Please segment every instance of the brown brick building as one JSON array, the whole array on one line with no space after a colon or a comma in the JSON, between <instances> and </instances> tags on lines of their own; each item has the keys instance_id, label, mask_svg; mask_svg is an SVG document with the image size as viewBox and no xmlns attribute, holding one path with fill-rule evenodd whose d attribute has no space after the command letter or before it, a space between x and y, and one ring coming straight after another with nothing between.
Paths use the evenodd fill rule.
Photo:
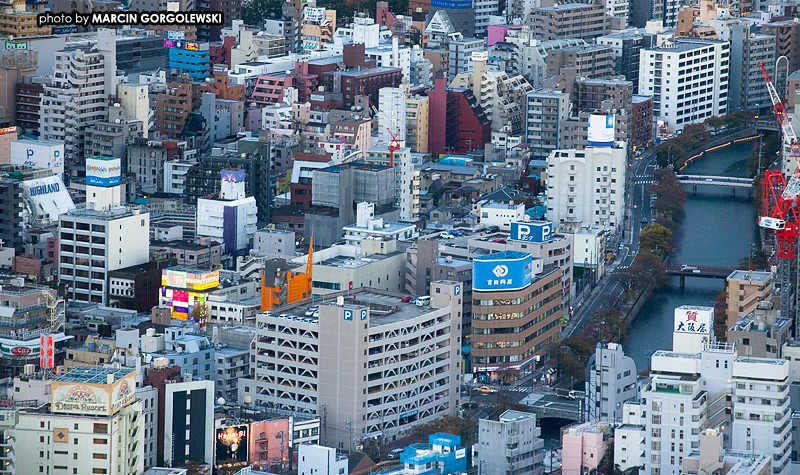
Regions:
<instances>
[{"instance_id":1,"label":"brown brick building","mask_svg":"<svg viewBox=\"0 0 800 475\"><path fill-rule=\"evenodd\" d=\"M501 378L504 369L515 370L529 367L537 355L544 356L544 352L553 342L557 341L560 330L559 322L561 315L561 270L557 268L548 272L535 276L533 281L523 289L511 291L480 291L473 289L471 356L473 363L473 372L484 375L490 380Z\"/></svg>"}]
</instances>

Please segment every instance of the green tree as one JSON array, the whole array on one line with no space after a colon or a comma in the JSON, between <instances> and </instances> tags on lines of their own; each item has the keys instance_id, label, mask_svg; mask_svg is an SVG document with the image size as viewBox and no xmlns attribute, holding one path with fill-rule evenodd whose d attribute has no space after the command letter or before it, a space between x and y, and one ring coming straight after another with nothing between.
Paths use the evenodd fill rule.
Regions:
<instances>
[{"instance_id":1,"label":"green tree","mask_svg":"<svg viewBox=\"0 0 800 475\"><path fill-rule=\"evenodd\" d=\"M688 157L685 150L670 141L667 141L657 146L654 151L656 156L656 160L659 166L664 167L671 167L677 163L683 163Z\"/></svg>"},{"instance_id":2,"label":"green tree","mask_svg":"<svg viewBox=\"0 0 800 475\"><path fill-rule=\"evenodd\" d=\"M769 267L768 256L764 250L758 249L753 252L751 256L746 256L741 259L737 269L742 270L751 270L768 269Z\"/></svg>"},{"instance_id":3,"label":"green tree","mask_svg":"<svg viewBox=\"0 0 800 475\"><path fill-rule=\"evenodd\" d=\"M651 252L656 255L663 256L673 251L673 234L671 230L660 224L649 224L642 229L639 239L640 250Z\"/></svg>"},{"instance_id":4,"label":"green tree","mask_svg":"<svg viewBox=\"0 0 800 475\"><path fill-rule=\"evenodd\" d=\"M201 325L206 325L208 318L208 311L207 307L205 303L198 303L193 309L191 313L191 317Z\"/></svg>"},{"instance_id":5,"label":"green tree","mask_svg":"<svg viewBox=\"0 0 800 475\"><path fill-rule=\"evenodd\" d=\"M242 4L242 19L247 24L262 28L265 20L270 19L276 19L281 17L282 11L282 6L283 2L280 0L248 0Z\"/></svg>"}]
</instances>

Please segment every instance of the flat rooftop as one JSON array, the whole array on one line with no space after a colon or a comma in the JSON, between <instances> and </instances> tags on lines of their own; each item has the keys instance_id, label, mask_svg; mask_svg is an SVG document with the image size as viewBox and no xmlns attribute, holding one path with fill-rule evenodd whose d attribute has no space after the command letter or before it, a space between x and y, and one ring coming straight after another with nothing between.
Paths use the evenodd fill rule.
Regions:
<instances>
[{"instance_id":1,"label":"flat rooftop","mask_svg":"<svg viewBox=\"0 0 800 475\"><path fill-rule=\"evenodd\" d=\"M71 370L59 377L55 378L55 381L76 382L94 384L108 384L108 375L112 375L115 382L127 376L135 370L128 368L115 369L111 368L79 367Z\"/></svg>"},{"instance_id":2,"label":"flat rooftop","mask_svg":"<svg viewBox=\"0 0 800 475\"><path fill-rule=\"evenodd\" d=\"M727 278L727 280L746 281L750 282L763 283L767 281L772 275L772 272L762 271L756 271L734 270Z\"/></svg>"},{"instance_id":3,"label":"flat rooftop","mask_svg":"<svg viewBox=\"0 0 800 475\"><path fill-rule=\"evenodd\" d=\"M390 254L376 254L365 257L356 258L345 256L338 256L330 258L315 264L315 266L324 266L344 268L358 268L384 260L390 257L394 257L402 252L395 252Z\"/></svg>"},{"instance_id":4,"label":"flat rooftop","mask_svg":"<svg viewBox=\"0 0 800 475\"><path fill-rule=\"evenodd\" d=\"M370 326L377 326L390 324L418 317L432 311L431 307L421 307L411 303L401 302L402 295L370 289L361 289L353 291L348 291L345 297L344 308L353 308L357 305L366 306L370 308ZM337 296L342 295L337 293L298 302L289 306L278 308L270 312L272 315L313 324L318 324L318 317L314 317L313 312L309 312L309 308L317 308L324 305L336 305ZM313 314L306 315L307 312Z\"/></svg>"}]
</instances>

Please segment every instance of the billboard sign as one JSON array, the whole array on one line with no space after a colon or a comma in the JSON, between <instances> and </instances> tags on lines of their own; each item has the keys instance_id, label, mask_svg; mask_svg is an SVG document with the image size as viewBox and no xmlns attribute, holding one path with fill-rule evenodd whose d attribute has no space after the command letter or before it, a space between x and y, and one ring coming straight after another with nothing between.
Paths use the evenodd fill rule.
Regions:
<instances>
[{"instance_id":1,"label":"billboard sign","mask_svg":"<svg viewBox=\"0 0 800 475\"><path fill-rule=\"evenodd\" d=\"M51 384L52 389L51 394L51 411L55 413L66 413L88 415L111 415L117 412L122 408L135 401L136 373L132 370L130 373L110 384L93 383L64 380L54 380Z\"/></svg>"},{"instance_id":2,"label":"billboard sign","mask_svg":"<svg viewBox=\"0 0 800 475\"><path fill-rule=\"evenodd\" d=\"M473 7L473 3L472 0L432 0L431 6L436 8L457 9L468 9Z\"/></svg>"},{"instance_id":3,"label":"billboard sign","mask_svg":"<svg viewBox=\"0 0 800 475\"><path fill-rule=\"evenodd\" d=\"M680 307L675 308L674 315L674 332L679 333L704 334L710 334L712 330L713 312L713 307L707 307L689 306L685 305Z\"/></svg>"},{"instance_id":4,"label":"billboard sign","mask_svg":"<svg viewBox=\"0 0 800 475\"><path fill-rule=\"evenodd\" d=\"M54 175L63 176L64 170L64 142L58 141L50 142L46 141L26 140L16 140L11 142L10 153L11 164L29 166L35 168L46 168L52 170Z\"/></svg>"},{"instance_id":5,"label":"billboard sign","mask_svg":"<svg viewBox=\"0 0 800 475\"><path fill-rule=\"evenodd\" d=\"M307 51L315 51L320 49L320 41L304 40L303 43L303 49Z\"/></svg>"},{"instance_id":6,"label":"billboard sign","mask_svg":"<svg viewBox=\"0 0 800 475\"><path fill-rule=\"evenodd\" d=\"M28 42L24 41L6 41L5 44L5 49L8 50L22 49L24 50L28 49Z\"/></svg>"},{"instance_id":7,"label":"billboard sign","mask_svg":"<svg viewBox=\"0 0 800 475\"><path fill-rule=\"evenodd\" d=\"M176 30L178 31L168 31L168 36L169 40L183 40L185 37L185 32L180 30Z\"/></svg>"},{"instance_id":8,"label":"billboard sign","mask_svg":"<svg viewBox=\"0 0 800 475\"><path fill-rule=\"evenodd\" d=\"M589 118L587 145L591 146L613 146L615 137L615 119L613 114L591 114Z\"/></svg>"},{"instance_id":9,"label":"billboard sign","mask_svg":"<svg viewBox=\"0 0 800 475\"><path fill-rule=\"evenodd\" d=\"M26 356L30 357L39 356L41 348L40 345L29 346L31 345L10 345L3 342L0 346L0 351L3 355L22 356Z\"/></svg>"},{"instance_id":10,"label":"billboard sign","mask_svg":"<svg viewBox=\"0 0 800 475\"><path fill-rule=\"evenodd\" d=\"M121 161L119 158L99 157L86 158L86 185L109 187L121 184Z\"/></svg>"},{"instance_id":11,"label":"billboard sign","mask_svg":"<svg viewBox=\"0 0 800 475\"><path fill-rule=\"evenodd\" d=\"M166 270L166 286L178 288L186 288L187 273L182 271Z\"/></svg>"},{"instance_id":12,"label":"billboard sign","mask_svg":"<svg viewBox=\"0 0 800 475\"><path fill-rule=\"evenodd\" d=\"M532 281L532 254L513 251L504 251L485 256L477 257L473 260L473 291L508 291L517 290L527 287Z\"/></svg>"},{"instance_id":13,"label":"billboard sign","mask_svg":"<svg viewBox=\"0 0 800 475\"><path fill-rule=\"evenodd\" d=\"M304 18L305 22L312 23L320 23L325 17L326 9L319 7L306 7L304 10Z\"/></svg>"},{"instance_id":14,"label":"billboard sign","mask_svg":"<svg viewBox=\"0 0 800 475\"><path fill-rule=\"evenodd\" d=\"M550 241L552 238L552 228L553 226L551 222L532 222L526 223L512 222L509 239L517 241L533 242L540 243Z\"/></svg>"},{"instance_id":15,"label":"billboard sign","mask_svg":"<svg viewBox=\"0 0 800 475\"><path fill-rule=\"evenodd\" d=\"M238 465L248 463L249 456L248 437L248 425L241 425L239 426L226 427L216 429L216 456L217 464L229 464Z\"/></svg>"},{"instance_id":16,"label":"billboard sign","mask_svg":"<svg viewBox=\"0 0 800 475\"><path fill-rule=\"evenodd\" d=\"M227 170L223 169L221 172L221 180L224 181L240 183L245 181L246 175L245 170Z\"/></svg>"}]
</instances>

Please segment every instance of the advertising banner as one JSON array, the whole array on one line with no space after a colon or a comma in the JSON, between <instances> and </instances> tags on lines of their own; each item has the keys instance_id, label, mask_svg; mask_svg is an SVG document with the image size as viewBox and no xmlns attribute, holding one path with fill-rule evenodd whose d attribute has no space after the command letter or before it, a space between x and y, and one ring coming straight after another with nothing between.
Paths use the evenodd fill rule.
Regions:
<instances>
[{"instance_id":1,"label":"advertising banner","mask_svg":"<svg viewBox=\"0 0 800 475\"><path fill-rule=\"evenodd\" d=\"M506 251L483 256L473 259L473 291L510 291L524 288L532 283L532 258L531 254L514 251Z\"/></svg>"}]
</instances>

